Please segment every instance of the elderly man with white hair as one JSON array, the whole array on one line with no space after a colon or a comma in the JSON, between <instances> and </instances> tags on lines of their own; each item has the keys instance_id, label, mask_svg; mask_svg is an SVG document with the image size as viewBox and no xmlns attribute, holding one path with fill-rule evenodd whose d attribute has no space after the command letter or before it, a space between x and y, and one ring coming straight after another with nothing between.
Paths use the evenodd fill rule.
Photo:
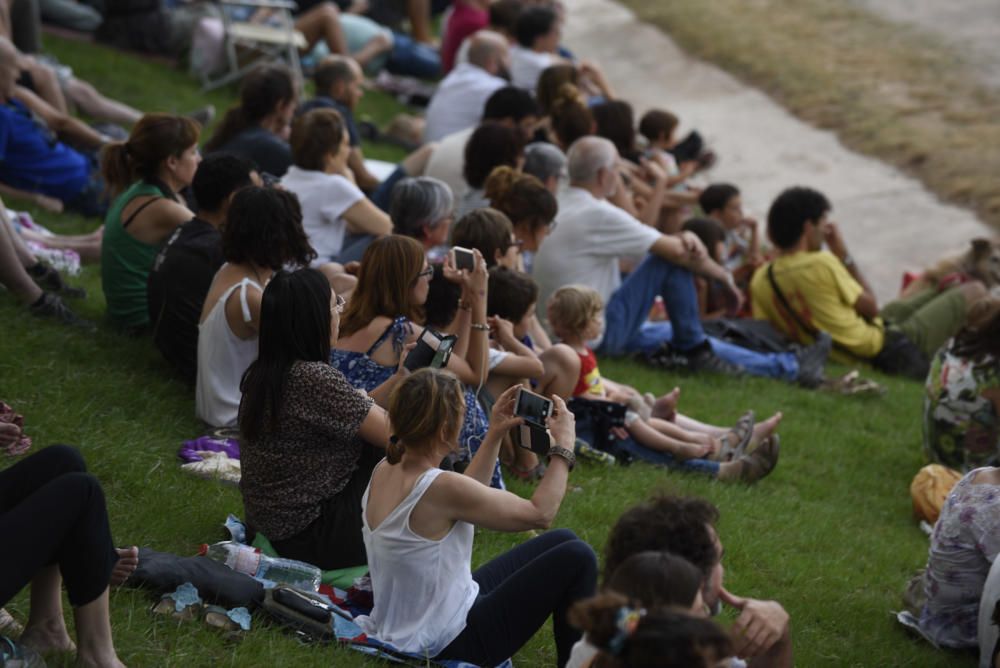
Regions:
<instances>
[{"instance_id":1,"label":"elderly man with white hair","mask_svg":"<svg viewBox=\"0 0 1000 668\"><path fill-rule=\"evenodd\" d=\"M438 141L446 136L478 125L487 99L497 90L508 84L502 76L509 70L509 55L507 40L499 33L482 30L469 37L468 61L458 64L440 83L437 90L431 100L426 113L425 142Z\"/></svg>"},{"instance_id":2,"label":"elderly man with white hair","mask_svg":"<svg viewBox=\"0 0 1000 668\"><path fill-rule=\"evenodd\" d=\"M559 191L557 225L534 259L533 275L540 287L538 303L542 314L549 295L565 284L584 284L598 291L605 302L605 327L596 352L613 356L637 352L652 353L665 346L657 355L682 368L729 373L743 372L815 385L822 379L823 365L829 350L829 340L794 353L760 353L707 337L701 325L693 273L727 284L737 304L740 297L729 273L711 259L701 241L693 234L665 235L644 224L614 204L624 189L617 167L617 151L609 140L592 136L579 139L567 151L569 186ZM657 295L663 297L671 322L647 322L647 315ZM646 258L623 282L619 270L619 257L646 254Z\"/></svg>"}]
</instances>

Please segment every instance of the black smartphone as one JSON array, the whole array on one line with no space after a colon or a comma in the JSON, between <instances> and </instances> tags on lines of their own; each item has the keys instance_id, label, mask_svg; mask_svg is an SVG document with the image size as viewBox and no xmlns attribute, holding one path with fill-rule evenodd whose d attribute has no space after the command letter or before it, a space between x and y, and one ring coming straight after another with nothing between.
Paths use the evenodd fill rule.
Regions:
<instances>
[{"instance_id":1,"label":"black smartphone","mask_svg":"<svg viewBox=\"0 0 1000 668\"><path fill-rule=\"evenodd\" d=\"M532 451L539 455L546 455L549 451L551 447L551 438L548 429L526 422L516 430L511 431L512 441L518 446Z\"/></svg>"},{"instance_id":2,"label":"black smartphone","mask_svg":"<svg viewBox=\"0 0 1000 668\"><path fill-rule=\"evenodd\" d=\"M447 365L452 350L458 338L452 335L442 335L429 328L425 328L418 338L416 345L408 354L404 363L404 367L411 371L426 367L435 368L441 368Z\"/></svg>"},{"instance_id":3,"label":"black smartphone","mask_svg":"<svg viewBox=\"0 0 1000 668\"><path fill-rule=\"evenodd\" d=\"M527 422L544 429L547 418L552 414L553 408L553 402L546 398L522 387L519 391L515 405L514 416L521 417Z\"/></svg>"},{"instance_id":4,"label":"black smartphone","mask_svg":"<svg viewBox=\"0 0 1000 668\"><path fill-rule=\"evenodd\" d=\"M455 269L473 271L475 268L475 257L473 251L460 247L456 246L452 248L452 263Z\"/></svg>"}]
</instances>

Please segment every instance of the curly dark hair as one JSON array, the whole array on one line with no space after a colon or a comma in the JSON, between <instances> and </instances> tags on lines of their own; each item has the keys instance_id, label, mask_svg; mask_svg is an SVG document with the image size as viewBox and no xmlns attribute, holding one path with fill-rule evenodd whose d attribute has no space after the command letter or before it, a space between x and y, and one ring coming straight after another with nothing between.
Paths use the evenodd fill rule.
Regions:
<instances>
[{"instance_id":1,"label":"curly dark hair","mask_svg":"<svg viewBox=\"0 0 1000 668\"><path fill-rule=\"evenodd\" d=\"M605 549L603 582L607 582L618 567L630 556L645 551L668 552L687 559L707 577L719 559L709 527L715 525L719 517L719 511L714 504L701 498L674 496L663 494L629 509L619 518L609 534Z\"/></svg>"},{"instance_id":2,"label":"curly dark hair","mask_svg":"<svg viewBox=\"0 0 1000 668\"><path fill-rule=\"evenodd\" d=\"M239 190L233 198L222 233L222 248L225 261L233 263L251 262L277 271L288 265L308 266L317 256L302 226L302 213L298 198L289 191L264 187L249 186Z\"/></svg>"}]
</instances>

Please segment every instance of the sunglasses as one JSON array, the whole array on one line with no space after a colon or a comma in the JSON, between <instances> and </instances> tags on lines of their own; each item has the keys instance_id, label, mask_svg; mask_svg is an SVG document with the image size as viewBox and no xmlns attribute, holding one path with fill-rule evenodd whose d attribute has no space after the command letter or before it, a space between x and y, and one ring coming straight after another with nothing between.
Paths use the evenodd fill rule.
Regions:
<instances>
[{"instance_id":1,"label":"sunglasses","mask_svg":"<svg viewBox=\"0 0 1000 668\"><path fill-rule=\"evenodd\" d=\"M336 313L343 313L346 301L339 293L336 297L336 304L332 305L330 310L331 314Z\"/></svg>"}]
</instances>

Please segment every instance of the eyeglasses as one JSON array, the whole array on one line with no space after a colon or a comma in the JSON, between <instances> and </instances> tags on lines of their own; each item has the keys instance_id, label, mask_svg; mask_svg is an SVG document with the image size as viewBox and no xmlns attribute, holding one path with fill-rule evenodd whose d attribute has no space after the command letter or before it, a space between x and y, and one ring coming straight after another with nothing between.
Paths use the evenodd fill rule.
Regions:
<instances>
[{"instance_id":1,"label":"eyeglasses","mask_svg":"<svg viewBox=\"0 0 1000 668\"><path fill-rule=\"evenodd\" d=\"M552 234L557 227L557 220L553 219L548 223L547 227L548 233Z\"/></svg>"},{"instance_id":2,"label":"eyeglasses","mask_svg":"<svg viewBox=\"0 0 1000 668\"><path fill-rule=\"evenodd\" d=\"M427 267L417 274L416 280L423 278L429 278L433 275L434 271L432 267Z\"/></svg>"},{"instance_id":3,"label":"eyeglasses","mask_svg":"<svg viewBox=\"0 0 1000 668\"><path fill-rule=\"evenodd\" d=\"M336 297L336 303L332 305L330 310L331 314L336 313L343 313L346 301L339 293Z\"/></svg>"}]
</instances>

